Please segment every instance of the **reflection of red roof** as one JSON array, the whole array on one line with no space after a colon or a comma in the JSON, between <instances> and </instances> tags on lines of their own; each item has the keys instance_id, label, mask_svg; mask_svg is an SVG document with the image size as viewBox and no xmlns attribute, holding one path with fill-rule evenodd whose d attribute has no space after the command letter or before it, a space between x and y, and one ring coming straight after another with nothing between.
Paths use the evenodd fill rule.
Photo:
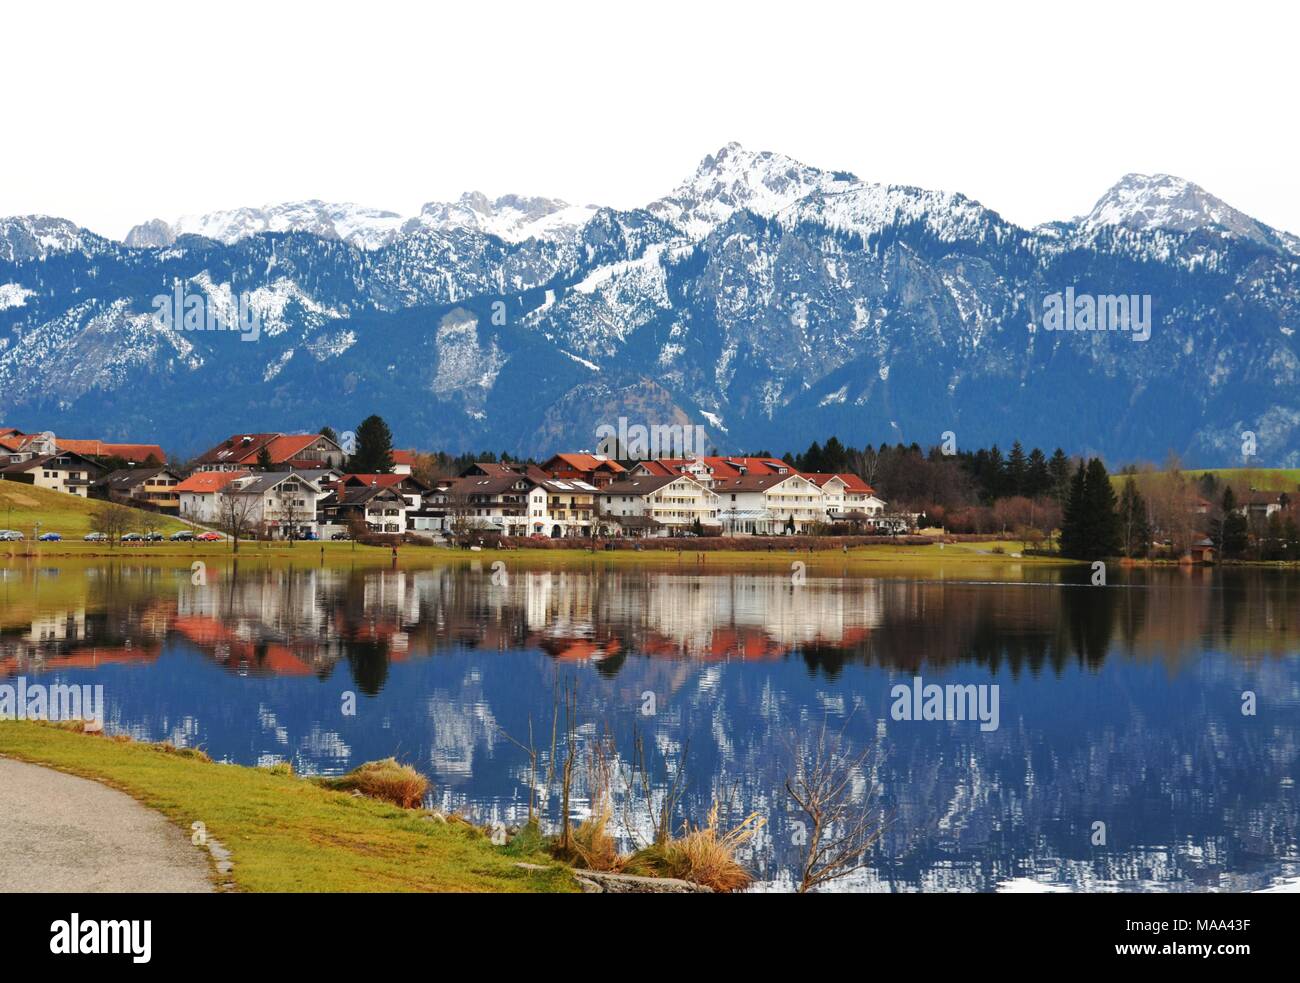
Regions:
<instances>
[{"instance_id":1,"label":"reflection of red roof","mask_svg":"<svg viewBox=\"0 0 1300 983\"><path fill-rule=\"evenodd\" d=\"M559 661L573 662L586 661L601 661L617 654L621 649L621 644L618 639L609 639L603 642L580 638L551 638L543 638L538 644L541 649Z\"/></svg>"},{"instance_id":2,"label":"reflection of red roof","mask_svg":"<svg viewBox=\"0 0 1300 983\"><path fill-rule=\"evenodd\" d=\"M232 472L197 472L176 486L174 491L178 493L213 493L221 490L229 483L239 478L247 476L250 472L246 471L236 471Z\"/></svg>"},{"instance_id":3,"label":"reflection of red roof","mask_svg":"<svg viewBox=\"0 0 1300 983\"><path fill-rule=\"evenodd\" d=\"M51 657L46 662L45 671L60 671L68 669L92 669L108 665L133 665L156 662L162 652L160 643L137 646L93 646L74 649L66 655ZM13 677L21 672L32 674L31 666L21 669L17 662L7 663L0 661L0 677Z\"/></svg>"},{"instance_id":4,"label":"reflection of red roof","mask_svg":"<svg viewBox=\"0 0 1300 983\"><path fill-rule=\"evenodd\" d=\"M175 629L200 648L211 649L210 654L215 656L217 646L224 644L229 655L215 660L229 670L239 669L246 666L278 676L289 675L298 676L312 674L312 668L296 655L292 648L282 643L268 643L264 645L237 639L222 621L204 616L177 617L172 624Z\"/></svg>"}]
</instances>

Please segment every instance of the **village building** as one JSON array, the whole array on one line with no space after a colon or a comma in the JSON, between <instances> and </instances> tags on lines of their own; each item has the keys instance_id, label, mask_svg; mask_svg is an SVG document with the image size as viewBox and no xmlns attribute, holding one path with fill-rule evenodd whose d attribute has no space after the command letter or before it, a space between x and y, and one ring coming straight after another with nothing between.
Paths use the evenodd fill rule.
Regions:
<instances>
[{"instance_id":1,"label":"village building","mask_svg":"<svg viewBox=\"0 0 1300 983\"><path fill-rule=\"evenodd\" d=\"M398 535L407 530L407 513L412 506L396 486L373 484L351 485L342 482L319 500L319 534L322 539L343 531L350 532L357 523L364 523L367 531L375 534Z\"/></svg>"},{"instance_id":2,"label":"village building","mask_svg":"<svg viewBox=\"0 0 1300 983\"><path fill-rule=\"evenodd\" d=\"M770 472L744 475L715 482L713 491L718 495L719 509L718 517L726 534L778 535L789 532L802 533L828 520L822 490L811 480L790 469L785 474Z\"/></svg>"},{"instance_id":3,"label":"village building","mask_svg":"<svg viewBox=\"0 0 1300 983\"><path fill-rule=\"evenodd\" d=\"M195 471L226 471L259 469L268 460L271 468L304 471L317 469L342 467L345 455L341 447L329 437L317 434L257 433L233 435L195 459L193 463Z\"/></svg>"},{"instance_id":4,"label":"village building","mask_svg":"<svg viewBox=\"0 0 1300 983\"><path fill-rule=\"evenodd\" d=\"M394 449L391 453L394 466L392 471L397 474L408 475L413 474L413 469L417 463L417 452L410 450L402 450Z\"/></svg>"},{"instance_id":5,"label":"village building","mask_svg":"<svg viewBox=\"0 0 1300 983\"><path fill-rule=\"evenodd\" d=\"M604 455L581 453L563 453L554 455L540 466L540 470L552 478L581 480L598 488L602 488L621 478L626 473L626 469L616 461Z\"/></svg>"},{"instance_id":6,"label":"village building","mask_svg":"<svg viewBox=\"0 0 1300 983\"><path fill-rule=\"evenodd\" d=\"M229 484L250 474L246 471L215 471L211 472L197 472L184 479L175 489L178 497L179 517L195 523L210 525L219 523L221 515L221 494Z\"/></svg>"},{"instance_id":7,"label":"village building","mask_svg":"<svg viewBox=\"0 0 1300 983\"><path fill-rule=\"evenodd\" d=\"M56 438L56 442L60 450L74 453L99 461L122 461L130 468L165 465L167 458L161 446L156 444L123 442L108 442L95 439L72 439Z\"/></svg>"},{"instance_id":8,"label":"village building","mask_svg":"<svg viewBox=\"0 0 1300 983\"><path fill-rule=\"evenodd\" d=\"M220 493L220 516L234 514L243 526L256 533L274 539L306 539L315 537L318 501L326 495L320 487L295 471L252 474L232 481Z\"/></svg>"},{"instance_id":9,"label":"village building","mask_svg":"<svg viewBox=\"0 0 1300 983\"><path fill-rule=\"evenodd\" d=\"M651 535L664 535L691 531L697 525L714 529L718 522L718 496L695 479L685 475L652 475L631 474L600 489L600 515L596 524L603 526L616 525L634 534ZM642 521L646 519L653 520L650 524Z\"/></svg>"},{"instance_id":10,"label":"village building","mask_svg":"<svg viewBox=\"0 0 1300 983\"><path fill-rule=\"evenodd\" d=\"M108 499L134 505L143 503L167 514L176 515L180 514L180 495L178 489L183 479L177 472L167 468L151 468L118 470L102 477L95 485Z\"/></svg>"},{"instance_id":11,"label":"village building","mask_svg":"<svg viewBox=\"0 0 1300 983\"><path fill-rule=\"evenodd\" d=\"M28 484L32 486L88 498L90 489L95 480L103 474L103 469L93 461L71 452L60 452L55 454L35 456L0 467L0 479Z\"/></svg>"}]
</instances>

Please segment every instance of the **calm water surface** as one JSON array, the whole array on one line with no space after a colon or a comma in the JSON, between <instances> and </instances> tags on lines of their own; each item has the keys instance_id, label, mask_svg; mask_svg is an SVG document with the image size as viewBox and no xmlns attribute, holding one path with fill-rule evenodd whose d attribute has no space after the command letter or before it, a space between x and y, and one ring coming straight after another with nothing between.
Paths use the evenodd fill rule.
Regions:
<instances>
[{"instance_id":1,"label":"calm water surface","mask_svg":"<svg viewBox=\"0 0 1300 983\"><path fill-rule=\"evenodd\" d=\"M1013 582L809 576L803 585L775 573L584 568L563 573L511 570L494 582L489 558L480 566L453 565L422 570L209 568L207 585L194 586L188 566L0 564L0 679L104 684L108 731L203 748L215 758L251 765L289 759L300 773L341 773L363 761L394 755L425 772L433 784L431 804L513 824L527 815L528 758L506 735L526 741L531 722L545 767L557 685L577 686L581 742L612 744L616 762L631 758L634 733L644 736L658 786L681 759L687 785L676 819L700 822L717 800L736 818L756 810L769 821L744 854L764 888L789 888L798 853L795 820L782 788L797 738L828 726L874 754L853 783L857 795L875 794L891 820L868 868L839 886L860 891L989 890L1014 877L1095 890L1248 890L1300 875L1300 575L1267 571L1144 571L1101 589L1070 581L1083 575L1030 569ZM925 683L998 684L1000 715L996 732L967 721L896 721L890 688L920 675ZM631 836L645 827L630 804L617 820ZM1242 714L1245 691L1256 694L1257 713ZM576 816L589 808L585 774ZM1105 823L1106 845L1091 842L1098 822ZM356 695L356 714L343 713L349 692Z\"/></svg>"}]
</instances>

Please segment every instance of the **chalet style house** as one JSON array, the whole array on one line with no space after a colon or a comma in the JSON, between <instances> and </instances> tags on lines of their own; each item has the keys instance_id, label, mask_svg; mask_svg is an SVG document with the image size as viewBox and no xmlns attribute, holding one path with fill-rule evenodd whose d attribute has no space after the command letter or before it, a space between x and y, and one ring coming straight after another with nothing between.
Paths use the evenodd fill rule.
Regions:
<instances>
[{"instance_id":1,"label":"chalet style house","mask_svg":"<svg viewBox=\"0 0 1300 983\"><path fill-rule=\"evenodd\" d=\"M329 437L319 434L258 433L233 435L198 457L193 464L196 471L224 471L249 470L260 467L266 460L273 468L306 470L327 467L342 467L345 455L341 447Z\"/></svg>"}]
</instances>

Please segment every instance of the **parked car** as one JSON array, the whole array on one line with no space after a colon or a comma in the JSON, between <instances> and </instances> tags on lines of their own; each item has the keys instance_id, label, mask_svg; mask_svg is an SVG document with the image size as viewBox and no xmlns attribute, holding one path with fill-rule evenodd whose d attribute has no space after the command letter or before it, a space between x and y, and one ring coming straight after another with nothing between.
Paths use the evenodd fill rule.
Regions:
<instances>
[{"instance_id":1,"label":"parked car","mask_svg":"<svg viewBox=\"0 0 1300 983\"><path fill-rule=\"evenodd\" d=\"M124 543L144 542L144 537L138 533L128 533L121 536L121 541Z\"/></svg>"},{"instance_id":2,"label":"parked car","mask_svg":"<svg viewBox=\"0 0 1300 983\"><path fill-rule=\"evenodd\" d=\"M54 532L47 532L39 536L39 541L44 542L61 542L62 538L61 534Z\"/></svg>"},{"instance_id":3,"label":"parked car","mask_svg":"<svg viewBox=\"0 0 1300 983\"><path fill-rule=\"evenodd\" d=\"M24 536L21 532L13 530L0 530L0 542L5 542L20 541L24 539Z\"/></svg>"},{"instance_id":4,"label":"parked car","mask_svg":"<svg viewBox=\"0 0 1300 983\"><path fill-rule=\"evenodd\" d=\"M144 535L144 540L147 542L155 543L164 541L164 536L158 532L151 532Z\"/></svg>"},{"instance_id":5,"label":"parked car","mask_svg":"<svg viewBox=\"0 0 1300 983\"><path fill-rule=\"evenodd\" d=\"M91 532L86 534L83 538L85 542L93 542L97 543L102 542L107 542L109 538L105 533L99 532Z\"/></svg>"},{"instance_id":6,"label":"parked car","mask_svg":"<svg viewBox=\"0 0 1300 983\"><path fill-rule=\"evenodd\" d=\"M331 537L331 541L346 541L351 539L351 536L346 532L336 532Z\"/></svg>"},{"instance_id":7,"label":"parked car","mask_svg":"<svg viewBox=\"0 0 1300 983\"><path fill-rule=\"evenodd\" d=\"M189 542L195 540L195 535L193 532L186 530L182 530L173 533L170 537L170 540L174 542Z\"/></svg>"},{"instance_id":8,"label":"parked car","mask_svg":"<svg viewBox=\"0 0 1300 983\"><path fill-rule=\"evenodd\" d=\"M220 541L224 538L221 534L214 532L206 532L197 536L196 539L203 542L209 542Z\"/></svg>"}]
</instances>

